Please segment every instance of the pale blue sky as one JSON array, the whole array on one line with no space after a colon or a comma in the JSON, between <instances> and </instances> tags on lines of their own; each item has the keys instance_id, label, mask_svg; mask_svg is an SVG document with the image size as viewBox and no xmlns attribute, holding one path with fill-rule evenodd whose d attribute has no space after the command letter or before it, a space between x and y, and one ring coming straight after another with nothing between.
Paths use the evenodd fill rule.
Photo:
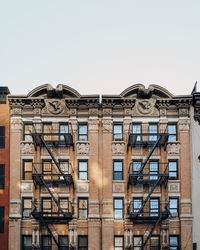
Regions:
<instances>
[{"instance_id":1,"label":"pale blue sky","mask_svg":"<svg viewBox=\"0 0 200 250\"><path fill-rule=\"evenodd\" d=\"M83 94L120 94L125 88L137 83L142 83L147 86L152 83L160 85L168 89L173 94L190 94L196 80L200 82L200 0L93 0L0 0L0 85L7 85L12 94L25 94L38 85L49 83L55 86L60 83L68 85Z\"/></svg>"}]
</instances>

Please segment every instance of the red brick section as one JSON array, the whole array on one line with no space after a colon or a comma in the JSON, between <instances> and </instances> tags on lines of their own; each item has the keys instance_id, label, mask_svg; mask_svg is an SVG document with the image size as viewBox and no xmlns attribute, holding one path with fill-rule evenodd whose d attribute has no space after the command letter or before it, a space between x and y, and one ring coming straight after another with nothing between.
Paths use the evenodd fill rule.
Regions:
<instances>
[{"instance_id":1,"label":"red brick section","mask_svg":"<svg viewBox=\"0 0 200 250\"><path fill-rule=\"evenodd\" d=\"M8 248L8 224L9 204L9 119L9 104L8 100L6 100L6 104L1 104L0 102L0 126L5 126L5 148L0 148L0 164L5 164L5 187L4 189L0 189L0 206L4 206L4 233L0 233L0 249L3 250L7 250ZM0 89L0 96L1 94L1 87Z\"/></svg>"}]
</instances>

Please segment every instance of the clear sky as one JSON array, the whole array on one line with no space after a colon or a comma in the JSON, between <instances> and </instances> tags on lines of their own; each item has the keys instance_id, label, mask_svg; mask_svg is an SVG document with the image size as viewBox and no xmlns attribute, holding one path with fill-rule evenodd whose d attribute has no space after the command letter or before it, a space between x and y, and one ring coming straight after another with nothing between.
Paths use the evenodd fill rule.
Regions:
<instances>
[{"instance_id":1,"label":"clear sky","mask_svg":"<svg viewBox=\"0 0 200 250\"><path fill-rule=\"evenodd\" d=\"M12 94L26 94L31 90L41 84L49 83L54 87L58 84L65 84L75 89L82 94L119 94L126 88L139 82L147 86L151 84L157 84L166 88L173 94L190 94L196 80L200 82L200 0L0 0L0 85L8 86Z\"/></svg>"}]
</instances>

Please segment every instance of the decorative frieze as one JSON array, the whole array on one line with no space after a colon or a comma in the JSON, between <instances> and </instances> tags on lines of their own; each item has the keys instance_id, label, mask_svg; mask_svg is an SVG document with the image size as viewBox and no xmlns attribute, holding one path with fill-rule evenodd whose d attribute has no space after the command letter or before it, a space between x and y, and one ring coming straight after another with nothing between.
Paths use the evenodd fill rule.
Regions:
<instances>
[{"instance_id":1,"label":"decorative frieze","mask_svg":"<svg viewBox=\"0 0 200 250\"><path fill-rule=\"evenodd\" d=\"M124 184L122 183L113 183L113 192L116 193L123 193L124 191Z\"/></svg>"},{"instance_id":2,"label":"decorative frieze","mask_svg":"<svg viewBox=\"0 0 200 250\"><path fill-rule=\"evenodd\" d=\"M178 155L180 152L180 142L168 142L167 145L167 151L168 155Z\"/></svg>"},{"instance_id":3,"label":"decorative frieze","mask_svg":"<svg viewBox=\"0 0 200 250\"><path fill-rule=\"evenodd\" d=\"M113 141L112 144L112 154L115 155L124 155L125 149L125 143L121 141Z\"/></svg>"},{"instance_id":4,"label":"decorative frieze","mask_svg":"<svg viewBox=\"0 0 200 250\"><path fill-rule=\"evenodd\" d=\"M181 131L185 131L185 132L189 131L190 125L190 120L188 119L180 119L178 122L179 130Z\"/></svg>"},{"instance_id":5,"label":"decorative frieze","mask_svg":"<svg viewBox=\"0 0 200 250\"><path fill-rule=\"evenodd\" d=\"M24 155L32 155L34 152L34 146L32 142L28 142L22 141L21 144L21 154Z\"/></svg>"},{"instance_id":6,"label":"decorative frieze","mask_svg":"<svg viewBox=\"0 0 200 250\"><path fill-rule=\"evenodd\" d=\"M104 133L106 131L112 132L112 125L113 123L111 119L107 120L103 119L105 120L102 120L103 128Z\"/></svg>"},{"instance_id":7,"label":"decorative frieze","mask_svg":"<svg viewBox=\"0 0 200 250\"><path fill-rule=\"evenodd\" d=\"M135 106L133 110L133 114L137 116L153 116L151 115L158 116L159 114L158 110L155 106L156 100L154 99L137 99L136 102Z\"/></svg>"},{"instance_id":8,"label":"decorative frieze","mask_svg":"<svg viewBox=\"0 0 200 250\"><path fill-rule=\"evenodd\" d=\"M78 141L76 144L77 154L82 155L88 155L90 151L90 142L86 141Z\"/></svg>"},{"instance_id":9,"label":"decorative frieze","mask_svg":"<svg viewBox=\"0 0 200 250\"><path fill-rule=\"evenodd\" d=\"M33 191L33 183L31 182L22 182L21 185L21 192L24 193L29 192L27 193L32 193Z\"/></svg>"},{"instance_id":10,"label":"decorative frieze","mask_svg":"<svg viewBox=\"0 0 200 250\"><path fill-rule=\"evenodd\" d=\"M180 192L180 184L178 183L168 183L168 192L169 192L173 193Z\"/></svg>"},{"instance_id":11,"label":"decorative frieze","mask_svg":"<svg viewBox=\"0 0 200 250\"><path fill-rule=\"evenodd\" d=\"M80 192L89 192L89 184L87 183L78 183L77 186L77 191Z\"/></svg>"}]
</instances>

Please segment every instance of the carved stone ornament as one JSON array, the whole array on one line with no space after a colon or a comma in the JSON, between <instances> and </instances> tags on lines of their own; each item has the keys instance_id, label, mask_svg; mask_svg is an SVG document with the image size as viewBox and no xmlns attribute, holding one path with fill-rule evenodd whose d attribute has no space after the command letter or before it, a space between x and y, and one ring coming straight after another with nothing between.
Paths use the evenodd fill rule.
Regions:
<instances>
[{"instance_id":1,"label":"carved stone ornament","mask_svg":"<svg viewBox=\"0 0 200 250\"><path fill-rule=\"evenodd\" d=\"M46 101L45 99L45 104L46 104L45 108L42 110L42 114L45 115L68 115L68 110L65 104L65 101L64 100L52 99L47 99Z\"/></svg>"},{"instance_id":2,"label":"carved stone ornament","mask_svg":"<svg viewBox=\"0 0 200 250\"><path fill-rule=\"evenodd\" d=\"M178 124L179 126L179 130L182 131L188 131L190 127L190 120L188 119L181 119L183 120L179 120Z\"/></svg>"},{"instance_id":3,"label":"carved stone ornament","mask_svg":"<svg viewBox=\"0 0 200 250\"><path fill-rule=\"evenodd\" d=\"M180 143L178 142L168 142L167 147L167 151L168 155L178 155L180 152Z\"/></svg>"},{"instance_id":4,"label":"carved stone ornament","mask_svg":"<svg viewBox=\"0 0 200 250\"><path fill-rule=\"evenodd\" d=\"M76 147L77 145L77 154L84 155L85 155L89 154L90 150L90 144L91 143L87 142L81 141L83 142L77 142Z\"/></svg>"},{"instance_id":5,"label":"carved stone ornament","mask_svg":"<svg viewBox=\"0 0 200 250\"><path fill-rule=\"evenodd\" d=\"M11 129L17 130L22 129L22 123L21 119L14 119L12 120L11 121Z\"/></svg>"},{"instance_id":6,"label":"carved stone ornament","mask_svg":"<svg viewBox=\"0 0 200 250\"><path fill-rule=\"evenodd\" d=\"M21 145L21 154L25 155L29 155L34 153L34 147L32 142L22 142Z\"/></svg>"},{"instance_id":7,"label":"carved stone ornament","mask_svg":"<svg viewBox=\"0 0 200 250\"><path fill-rule=\"evenodd\" d=\"M102 121L103 127L103 129L106 130L112 130L112 120L104 120Z\"/></svg>"},{"instance_id":8,"label":"carved stone ornament","mask_svg":"<svg viewBox=\"0 0 200 250\"><path fill-rule=\"evenodd\" d=\"M143 115L159 115L158 111L159 110L155 109L155 104L156 100L154 99L144 99L146 100L139 99L141 100L136 100L136 105L134 110L134 114Z\"/></svg>"},{"instance_id":9,"label":"carved stone ornament","mask_svg":"<svg viewBox=\"0 0 200 250\"><path fill-rule=\"evenodd\" d=\"M88 123L88 130L91 130L89 131L94 130L98 130L98 126L99 122L98 120L89 120Z\"/></svg>"},{"instance_id":10,"label":"carved stone ornament","mask_svg":"<svg viewBox=\"0 0 200 250\"><path fill-rule=\"evenodd\" d=\"M115 155L124 155L125 147L124 142L116 142L118 141L112 143L112 153Z\"/></svg>"}]
</instances>

